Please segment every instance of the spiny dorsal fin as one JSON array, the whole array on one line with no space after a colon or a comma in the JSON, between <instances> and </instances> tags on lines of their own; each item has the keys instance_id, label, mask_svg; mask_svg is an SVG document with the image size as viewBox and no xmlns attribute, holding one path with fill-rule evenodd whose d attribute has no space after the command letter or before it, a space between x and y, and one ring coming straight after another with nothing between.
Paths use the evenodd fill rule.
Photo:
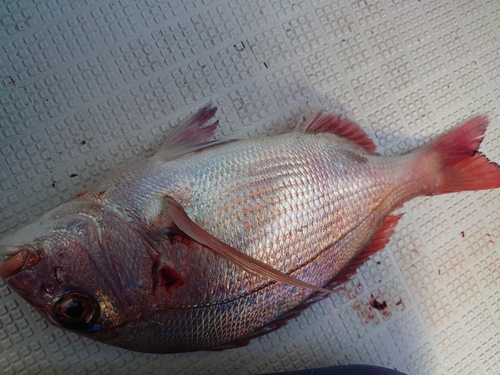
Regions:
<instances>
[{"instance_id":1,"label":"spiny dorsal fin","mask_svg":"<svg viewBox=\"0 0 500 375\"><path fill-rule=\"evenodd\" d=\"M354 122L346 118L343 118L338 114L325 113L324 111L319 111L308 120L301 128L301 130L307 133L320 133L327 132L332 133L340 137L348 139L354 142L371 154L378 154L375 152L376 146L360 126Z\"/></svg>"},{"instance_id":2,"label":"spiny dorsal fin","mask_svg":"<svg viewBox=\"0 0 500 375\"><path fill-rule=\"evenodd\" d=\"M218 124L218 120L209 126L203 127L206 123L212 119L217 111L217 108L210 103L202 108L193 116L189 118L170 133L164 143L161 145L156 154L161 156L166 159L172 159L208 147L228 141L206 141L213 136Z\"/></svg>"}]
</instances>

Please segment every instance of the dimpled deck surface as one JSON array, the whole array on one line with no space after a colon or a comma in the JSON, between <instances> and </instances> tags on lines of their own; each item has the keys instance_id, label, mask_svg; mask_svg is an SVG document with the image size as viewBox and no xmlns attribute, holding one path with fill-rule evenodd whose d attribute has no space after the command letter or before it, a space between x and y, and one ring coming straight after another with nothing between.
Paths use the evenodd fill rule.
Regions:
<instances>
[{"instance_id":1,"label":"dimpled deck surface","mask_svg":"<svg viewBox=\"0 0 500 375\"><path fill-rule=\"evenodd\" d=\"M317 0L105 0L101 1L51 0L0 1L0 234L22 227L117 167L151 155L169 129L177 125L191 112L210 101L219 107L217 138L282 133L320 107L344 113L360 123L384 155L397 155L421 145L439 132L476 113L490 113L492 122L480 150L499 164L500 158L500 3L495 0L386 0L321 1ZM359 363L395 368L409 374L500 374L500 190L414 199L403 207L404 214L389 244L359 269L339 293L313 306L280 330L251 342L248 346L234 350L167 355L140 354L100 344L53 327L0 281L0 372L6 374L161 374L249 374Z\"/></svg>"}]
</instances>

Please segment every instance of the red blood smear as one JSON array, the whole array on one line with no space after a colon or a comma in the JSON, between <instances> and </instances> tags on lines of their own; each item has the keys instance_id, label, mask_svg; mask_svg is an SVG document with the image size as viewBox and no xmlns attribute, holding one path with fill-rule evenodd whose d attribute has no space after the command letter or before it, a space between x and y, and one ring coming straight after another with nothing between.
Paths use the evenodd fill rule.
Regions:
<instances>
[{"instance_id":1,"label":"red blood smear","mask_svg":"<svg viewBox=\"0 0 500 375\"><path fill-rule=\"evenodd\" d=\"M184 281L182 277L173 269L167 266L162 267L159 272L160 280L160 285L164 287L168 290L169 288L173 287L177 288L183 285L184 285Z\"/></svg>"},{"instance_id":2,"label":"red blood smear","mask_svg":"<svg viewBox=\"0 0 500 375\"><path fill-rule=\"evenodd\" d=\"M371 294L370 302L369 303L371 307L381 311L387 308L387 304L386 301L381 302L383 303L378 302Z\"/></svg>"}]
</instances>

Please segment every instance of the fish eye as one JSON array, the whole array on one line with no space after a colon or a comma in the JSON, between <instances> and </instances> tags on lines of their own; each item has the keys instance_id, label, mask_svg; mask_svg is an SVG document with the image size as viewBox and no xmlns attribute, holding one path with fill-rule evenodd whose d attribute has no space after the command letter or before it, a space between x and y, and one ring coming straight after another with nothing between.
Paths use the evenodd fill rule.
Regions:
<instances>
[{"instance_id":1,"label":"fish eye","mask_svg":"<svg viewBox=\"0 0 500 375\"><path fill-rule=\"evenodd\" d=\"M63 296L54 303L54 317L59 324L64 327L70 329L84 331L93 328L95 323L101 314L99 305L94 298L86 294L78 292L72 292Z\"/></svg>"}]
</instances>

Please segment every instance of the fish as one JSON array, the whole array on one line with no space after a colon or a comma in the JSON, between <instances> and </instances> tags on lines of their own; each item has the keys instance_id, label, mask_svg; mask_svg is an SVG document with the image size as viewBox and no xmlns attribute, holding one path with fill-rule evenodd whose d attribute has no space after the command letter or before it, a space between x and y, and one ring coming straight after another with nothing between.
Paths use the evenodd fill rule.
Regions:
<instances>
[{"instance_id":1,"label":"fish","mask_svg":"<svg viewBox=\"0 0 500 375\"><path fill-rule=\"evenodd\" d=\"M0 253L9 257L0 267L0 277L53 325L110 345L141 352L164 353L227 349L247 345L250 340L280 328L312 304L332 294L335 288L350 277L363 262L386 245L402 215L398 211L406 201L418 196L498 188L500 184L500 167L477 150L489 123L488 115L475 116L407 154L388 157L376 153L376 145L358 124L345 117L324 111L317 112L290 132L277 135L226 141L214 140L216 107L208 104L172 131L153 156L116 170L91 187L51 210L19 231L5 235L0 242Z\"/></svg>"}]
</instances>

